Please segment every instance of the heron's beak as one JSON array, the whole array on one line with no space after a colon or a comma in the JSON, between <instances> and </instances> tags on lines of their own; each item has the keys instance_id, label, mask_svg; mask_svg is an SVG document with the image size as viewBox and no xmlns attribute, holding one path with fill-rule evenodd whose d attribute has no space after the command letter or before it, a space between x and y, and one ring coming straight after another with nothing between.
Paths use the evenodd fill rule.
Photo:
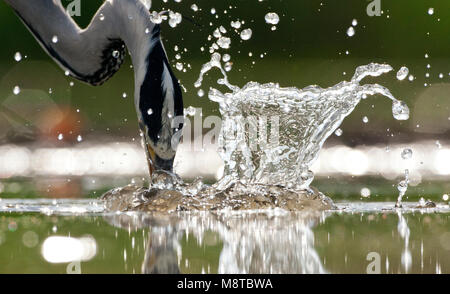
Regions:
<instances>
[{"instance_id":1,"label":"heron's beak","mask_svg":"<svg viewBox=\"0 0 450 294\"><path fill-rule=\"evenodd\" d=\"M166 159L160 157L155 151L149 143L146 135L144 137L145 149L147 157L148 167L149 165L150 180L151 180L154 173L156 171L160 170L172 172L173 168L173 166L174 158Z\"/></svg>"},{"instance_id":2,"label":"heron's beak","mask_svg":"<svg viewBox=\"0 0 450 294\"><path fill-rule=\"evenodd\" d=\"M146 148L147 160L149 168L150 178L152 178L153 173L155 170L156 169L154 164L156 155L152 147L146 142L145 141Z\"/></svg>"}]
</instances>

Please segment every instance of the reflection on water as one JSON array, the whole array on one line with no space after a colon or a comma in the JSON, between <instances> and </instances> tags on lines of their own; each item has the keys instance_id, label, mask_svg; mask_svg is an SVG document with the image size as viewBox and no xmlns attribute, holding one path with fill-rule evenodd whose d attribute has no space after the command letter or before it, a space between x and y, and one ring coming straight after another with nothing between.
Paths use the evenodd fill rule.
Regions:
<instances>
[{"instance_id":1,"label":"reflection on water","mask_svg":"<svg viewBox=\"0 0 450 294\"><path fill-rule=\"evenodd\" d=\"M112 225L126 229L150 229L142 272L147 273L180 273L179 264L181 256L181 248L179 241L184 234L193 234L199 243L204 241L206 232L214 232L219 237L223 244L219 259L218 273L322 273L326 272L314 247L314 235L311 228L324 214L308 215L276 211L245 213L226 213L222 214L202 213L188 214L183 216L169 217L129 214L110 215L105 217Z\"/></svg>"},{"instance_id":2,"label":"reflection on water","mask_svg":"<svg viewBox=\"0 0 450 294\"><path fill-rule=\"evenodd\" d=\"M97 200L84 201L76 200L15 200L0 201L0 267L0 272L33 273L58 273L75 272L74 268L84 273L365 273L369 264L368 254L375 252L379 259L379 269L381 273L438 273L450 271L450 236L448 229L450 210L448 205L439 204L434 208L418 209L416 203L405 203L403 209L393 209L394 203L340 203L337 210L318 213L291 213L278 209L241 212L195 212L171 214L127 213L105 213L101 202Z\"/></svg>"},{"instance_id":3,"label":"reflection on water","mask_svg":"<svg viewBox=\"0 0 450 294\"><path fill-rule=\"evenodd\" d=\"M398 232L403 240L404 240L404 249L402 254L401 259L402 264L404 267L405 272L408 273L411 267L412 262L412 258L411 253L409 249L410 231L409 226L408 228L407 222L401 211L397 212L399 218L398 223L398 227L397 225Z\"/></svg>"}]
</instances>

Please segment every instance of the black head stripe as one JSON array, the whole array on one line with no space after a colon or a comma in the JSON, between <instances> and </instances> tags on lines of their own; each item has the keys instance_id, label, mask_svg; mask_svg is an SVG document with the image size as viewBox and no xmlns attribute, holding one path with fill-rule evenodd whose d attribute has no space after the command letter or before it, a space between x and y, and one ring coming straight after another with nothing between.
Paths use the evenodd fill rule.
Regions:
<instances>
[{"instance_id":1,"label":"black head stripe","mask_svg":"<svg viewBox=\"0 0 450 294\"><path fill-rule=\"evenodd\" d=\"M148 56L146 61L148 62L146 75L140 89L140 97L139 106L144 123L148 128L148 135L152 140L153 142L157 142L158 138L158 134L162 126L162 111L164 100L164 95L162 85L162 76L164 69L164 64L161 58L165 57L164 51L160 42L157 42ZM151 114L149 114L149 109L151 109Z\"/></svg>"},{"instance_id":2,"label":"black head stripe","mask_svg":"<svg viewBox=\"0 0 450 294\"><path fill-rule=\"evenodd\" d=\"M154 46L147 59L148 63L147 72L140 90L140 96L139 107L145 124L148 128L148 134L154 143L158 142L158 134L162 127L162 112L166 93L163 87L163 79L164 65L165 65L171 76L174 93L174 116L183 116L183 105L181 88L168 63L164 50L160 41L158 40ZM149 109L151 109L151 115L147 114ZM177 126L180 128L183 126Z\"/></svg>"}]
</instances>

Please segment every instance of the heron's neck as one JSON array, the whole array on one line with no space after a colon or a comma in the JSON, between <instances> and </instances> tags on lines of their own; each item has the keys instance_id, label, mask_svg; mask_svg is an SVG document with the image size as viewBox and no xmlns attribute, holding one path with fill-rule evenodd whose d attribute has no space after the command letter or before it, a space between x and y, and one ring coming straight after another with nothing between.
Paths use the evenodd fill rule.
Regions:
<instances>
[{"instance_id":1,"label":"heron's neck","mask_svg":"<svg viewBox=\"0 0 450 294\"><path fill-rule=\"evenodd\" d=\"M179 120L183 117L183 105L181 89L178 81L170 67L165 50L160 38L160 26L150 21L150 14L142 4L136 3L129 10L134 13L131 18L127 16L127 3L135 2L133 0L121 1L113 0L115 4L124 6L120 10L121 20L125 22L130 21L134 24L122 26L121 37L128 49L131 56L134 69L135 83L135 105L140 126L144 128L149 144L160 159L168 162L174 158L175 151L172 145L172 141L175 132L183 126L181 121L179 125L174 119ZM139 10L136 16L136 4Z\"/></svg>"},{"instance_id":2,"label":"heron's neck","mask_svg":"<svg viewBox=\"0 0 450 294\"><path fill-rule=\"evenodd\" d=\"M117 33L119 38L123 40L131 56L134 68L137 72L139 65L141 65L145 62L148 53L156 43L160 41L159 25L154 23L150 20L150 14L148 8L144 5L142 0L110 0L109 3L105 3L105 9L104 13L111 15L111 17L115 18L116 27L120 28ZM105 24L103 29L108 30L109 26ZM97 13L102 15L102 10Z\"/></svg>"}]
</instances>

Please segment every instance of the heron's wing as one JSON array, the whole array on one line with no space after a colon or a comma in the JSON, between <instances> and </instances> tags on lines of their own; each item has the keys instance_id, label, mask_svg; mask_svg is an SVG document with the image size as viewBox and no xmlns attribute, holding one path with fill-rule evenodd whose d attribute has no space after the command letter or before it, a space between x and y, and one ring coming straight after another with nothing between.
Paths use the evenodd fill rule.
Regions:
<instances>
[{"instance_id":1,"label":"heron's wing","mask_svg":"<svg viewBox=\"0 0 450 294\"><path fill-rule=\"evenodd\" d=\"M142 28L142 25L132 26L128 22L149 22L149 15L141 1L137 0L108 0L99 9L86 29L79 28L61 4L60 0L5 0L15 11L45 50L60 66L74 77L85 82L95 85L102 84L118 70L123 61L126 48L122 36L127 35L126 29L133 27Z\"/></svg>"}]
</instances>

